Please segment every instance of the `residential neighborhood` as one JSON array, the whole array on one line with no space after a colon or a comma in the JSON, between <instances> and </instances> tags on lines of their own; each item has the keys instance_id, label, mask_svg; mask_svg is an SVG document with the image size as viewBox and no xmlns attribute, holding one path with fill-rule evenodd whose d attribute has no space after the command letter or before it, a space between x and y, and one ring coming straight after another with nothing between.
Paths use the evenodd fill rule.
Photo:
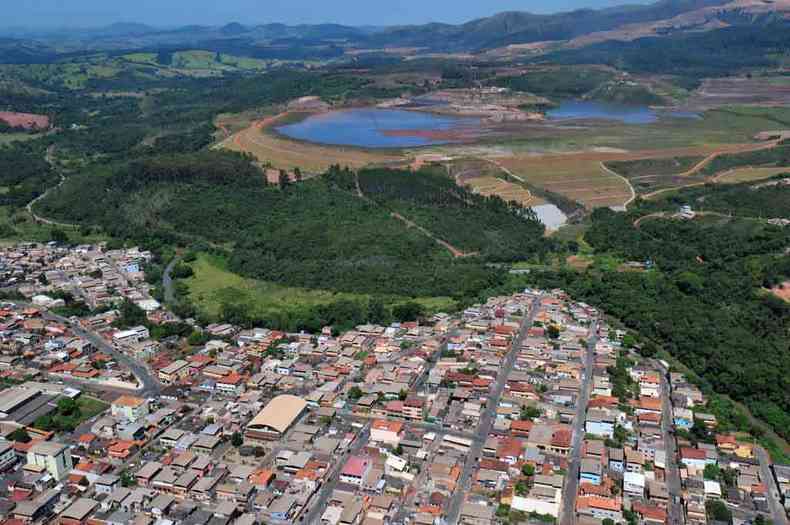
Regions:
<instances>
[{"instance_id":1,"label":"residential neighborhood","mask_svg":"<svg viewBox=\"0 0 790 525\"><path fill-rule=\"evenodd\" d=\"M137 249L107 250L100 246L65 247L25 245L4 248L0 255L4 280L18 282L20 297L7 299L0 306L0 523L208 525L240 524L405 525L544 523L549 524L781 524L790 505L790 465L774 464L763 449L747 436L720 431L702 390L664 361L641 356L628 334L592 306L574 301L563 290L532 290L492 298L453 315L437 314L421 321L359 326L341 333L328 326L319 333L293 333L179 319L152 296L143 268L151 255ZM92 306L89 312L67 312L75 296ZM189 334L172 334L166 325L178 322L190 325ZM130 320L129 302L145 315Z\"/></svg>"}]
</instances>

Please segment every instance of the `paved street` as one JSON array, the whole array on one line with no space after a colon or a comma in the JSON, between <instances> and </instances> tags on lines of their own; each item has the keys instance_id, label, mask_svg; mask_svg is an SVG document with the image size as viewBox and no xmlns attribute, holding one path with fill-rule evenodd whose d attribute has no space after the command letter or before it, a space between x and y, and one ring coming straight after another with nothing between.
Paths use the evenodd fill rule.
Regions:
<instances>
[{"instance_id":1,"label":"paved street","mask_svg":"<svg viewBox=\"0 0 790 525\"><path fill-rule=\"evenodd\" d=\"M45 320L60 322L70 327L75 334L88 340L99 350L110 355L121 365L130 370L132 374L136 377L141 387L134 391L135 394L145 397L158 396L161 392L162 386L146 367L131 357L117 350L110 344L100 336L92 332L84 330L79 324L73 323L68 319L50 312L43 311L42 316Z\"/></svg>"},{"instance_id":2,"label":"paved street","mask_svg":"<svg viewBox=\"0 0 790 525\"><path fill-rule=\"evenodd\" d=\"M584 375L575 413L570 454L568 458L569 463L564 483L560 519L560 525L571 525L575 523L575 504L578 487L582 442L585 434L584 429L585 416L592 386L592 376L595 346L598 340L597 331L597 323L593 323L590 328L590 334L588 341L587 350L584 357Z\"/></svg>"},{"instance_id":3,"label":"paved street","mask_svg":"<svg viewBox=\"0 0 790 525\"><path fill-rule=\"evenodd\" d=\"M164 293L165 303L172 306L175 301L175 296L174 285L172 277L172 271L179 260L177 257L174 257L166 267L163 273L162 280Z\"/></svg>"},{"instance_id":4,"label":"paved street","mask_svg":"<svg viewBox=\"0 0 790 525\"><path fill-rule=\"evenodd\" d=\"M447 522L451 525L458 523L461 506L464 502L464 498L471 486L471 477L477 465L477 460L481 455L485 441L492 430L496 414L496 409L507 381L508 376L512 370L519 352L523 340L533 323L540 306L540 298L533 302L529 313L522 323L519 333L513 342L512 346L498 375L494 388L489 397L486 408L481 416L476 435L466 459L465 465L448 507Z\"/></svg>"},{"instance_id":5,"label":"paved street","mask_svg":"<svg viewBox=\"0 0 790 525\"><path fill-rule=\"evenodd\" d=\"M357 435L357 437L350 448L342 456L338 457L334 466L326 477L327 481L320 489L317 497L314 496L314 500L309 503L310 509L307 513L302 515L299 521L308 524L315 524L320 523L321 516L326 509L327 503L339 481L340 472L349 456L357 453L367 445L370 435L370 424L368 423Z\"/></svg>"},{"instance_id":6,"label":"paved street","mask_svg":"<svg viewBox=\"0 0 790 525\"><path fill-rule=\"evenodd\" d=\"M785 512L780 500L778 488L774 477L770 467L770 458L766 451L761 446L756 446L755 449L756 458L759 459L761 476L768 490L768 502L771 512L771 518L774 525L787 525L788 523Z\"/></svg>"},{"instance_id":7,"label":"paved street","mask_svg":"<svg viewBox=\"0 0 790 525\"><path fill-rule=\"evenodd\" d=\"M666 450L666 483L670 498L668 508L669 525L681 525L685 523L685 515L682 502L680 498L682 492L681 481L677 461L677 454L675 437L670 431L673 426L673 416L670 387L667 377L667 370L657 361L653 360L652 364L661 372L662 417L661 428Z\"/></svg>"}]
</instances>

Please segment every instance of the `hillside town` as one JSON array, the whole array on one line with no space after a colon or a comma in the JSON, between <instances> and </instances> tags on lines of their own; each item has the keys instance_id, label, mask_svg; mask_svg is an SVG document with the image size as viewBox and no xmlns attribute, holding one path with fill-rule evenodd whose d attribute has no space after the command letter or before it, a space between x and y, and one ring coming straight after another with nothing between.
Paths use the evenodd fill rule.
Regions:
<instances>
[{"instance_id":1,"label":"hillside town","mask_svg":"<svg viewBox=\"0 0 790 525\"><path fill-rule=\"evenodd\" d=\"M453 315L437 314L421 321L361 326L339 333L328 325L319 333L293 333L180 319L154 298L144 272L152 254L135 248L21 244L0 249L0 278L19 295L0 302L0 524L181 525L271 524L372 525L485 525L527 523L603 525L758 524L784 524L790 505L790 465L774 464L764 449L747 436L721 430L702 390L667 362L640 354L629 333L592 306L576 302L561 290L529 290L494 298ZM177 322L190 324L190 334L174 334L166 326ZM140 323L129 327L130 304L145 315Z\"/></svg>"}]
</instances>

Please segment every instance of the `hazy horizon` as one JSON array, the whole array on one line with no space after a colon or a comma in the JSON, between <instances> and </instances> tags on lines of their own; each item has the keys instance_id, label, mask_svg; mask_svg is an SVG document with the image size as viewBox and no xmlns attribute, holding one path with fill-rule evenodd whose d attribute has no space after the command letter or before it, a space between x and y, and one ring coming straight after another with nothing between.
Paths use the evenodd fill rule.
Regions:
<instances>
[{"instance_id":1,"label":"hazy horizon","mask_svg":"<svg viewBox=\"0 0 790 525\"><path fill-rule=\"evenodd\" d=\"M527 11L535 13L550 13L583 8L600 8L626 4L648 3L644 0L561 0L557 3L532 0L496 0L480 1L434 0L427 2L416 0L400 0L381 6L366 0L337 0L331 3L320 0L291 0L267 5L258 0L226 0L220 3L213 0L140 0L118 4L104 0L24 0L19 4L6 6L7 22L0 24L1 28L20 28L39 29L100 27L118 23L139 23L159 27L170 27L196 24L218 26L233 22L253 25L270 23L299 24L335 23L358 26L385 26L434 22L459 23L505 11Z\"/></svg>"}]
</instances>

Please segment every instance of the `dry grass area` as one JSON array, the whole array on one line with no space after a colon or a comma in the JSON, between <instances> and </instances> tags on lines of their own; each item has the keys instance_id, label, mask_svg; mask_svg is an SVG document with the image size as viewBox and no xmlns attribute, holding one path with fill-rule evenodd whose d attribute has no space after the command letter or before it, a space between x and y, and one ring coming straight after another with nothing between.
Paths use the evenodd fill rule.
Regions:
<instances>
[{"instance_id":1,"label":"dry grass area","mask_svg":"<svg viewBox=\"0 0 790 525\"><path fill-rule=\"evenodd\" d=\"M509 202L514 201L525 207L538 205L546 203L541 199L532 195L527 189L521 186L493 176L486 176L467 179L465 183L478 193L485 196L497 195L504 200Z\"/></svg>"},{"instance_id":2,"label":"dry grass area","mask_svg":"<svg viewBox=\"0 0 790 525\"><path fill-rule=\"evenodd\" d=\"M581 202L588 208L607 206L621 206L631 198L631 189L628 182L603 166L608 161L631 161L649 159L698 156L703 159L695 166L681 174L662 176L639 177L642 183L651 182L647 187L635 187L636 193L651 195L677 188L704 183L706 179L693 176L719 154L751 151L772 147L774 142L769 143L735 144L719 146L659 149L653 150L637 150L625 152L609 151L590 151L575 153L539 155L521 155L497 159L497 163L531 184ZM733 177L749 177L748 169L738 169ZM760 177L756 174L750 174L756 178L764 178L772 175L765 169L759 168L751 171L761 171L768 174ZM736 182L726 178L722 181L718 182Z\"/></svg>"},{"instance_id":3,"label":"dry grass area","mask_svg":"<svg viewBox=\"0 0 790 525\"><path fill-rule=\"evenodd\" d=\"M249 126L234 133L232 123L218 122L218 128L229 131L229 136L220 142L219 146L227 149L251 154L262 164L270 164L276 168L290 170L298 167L305 173L318 173L326 171L331 165L337 164L354 168L358 168L377 163L395 162L405 160L403 156L395 153L370 151L356 148L330 147L295 141L280 137L268 129L285 117L285 113L253 121Z\"/></svg>"},{"instance_id":4,"label":"dry grass area","mask_svg":"<svg viewBox=\"0 0 790 525\"><path fill-rule=\"evenodd\" d=\"M790 173L790 167L779 168L775 167L758 168L746 167L725 172L716 177L716 182L720 183L731 184L746 182L750 182L765 179L777 175L785 173Z\"/></svg>"},{"instance_id":5,"label":"dry grass area","mask_svg":"<svg viewBox=\"0 0 790 525\"><path fill-rule=\"evenodd\" d=\"M603 159L611 159L616 155L590 153L584 154L525 156L498 159L502 166L523 178L530 184L561 195L584 204L588 208L607 206L621 206L631 198L631 191L627 183L623 179L605 171L600 164Z\"/></svg>"}]
</instances>

